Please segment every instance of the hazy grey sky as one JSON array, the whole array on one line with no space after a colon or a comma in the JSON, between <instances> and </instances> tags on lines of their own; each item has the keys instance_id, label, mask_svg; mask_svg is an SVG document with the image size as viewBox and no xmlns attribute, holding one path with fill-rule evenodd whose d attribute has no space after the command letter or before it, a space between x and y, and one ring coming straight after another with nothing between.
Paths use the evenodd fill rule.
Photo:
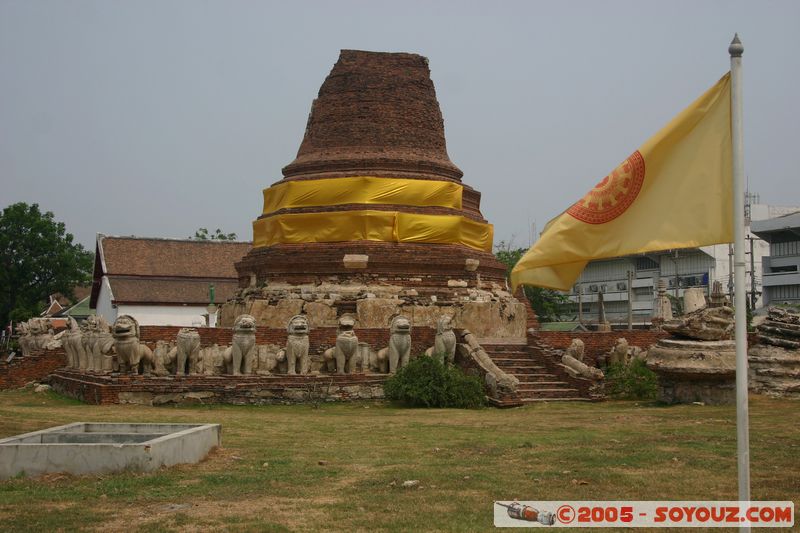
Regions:
<instances>
[{"instance_id":1,"label":"hazy grey sky","mask_svg":"<svg viewBox=\"0 0 800 533\"><path fill-rule=\"evenodd\" d=\"M443 113L450 157L464 172L464 181L482 192L482 212L495 226L495 242L512 238L519 246L528 245L530 222L541 227L585 192L730 68L727 46L736 30L744 43L745 163L751 187L766 203L800 205L800 104L798 98L800 39L800 2L640 1L415 2L345 1L330 2L204 1L0 1L0 208L17 201L36 202L56 215L81 242L93 248L95 233L186 238L201 226L237 232L241 238L251 239L251 221L261 212L261 190L281 177L280 169L296 156L312 100L343 48L417 52L427 56Z\"/></svg>"}]
</instances>

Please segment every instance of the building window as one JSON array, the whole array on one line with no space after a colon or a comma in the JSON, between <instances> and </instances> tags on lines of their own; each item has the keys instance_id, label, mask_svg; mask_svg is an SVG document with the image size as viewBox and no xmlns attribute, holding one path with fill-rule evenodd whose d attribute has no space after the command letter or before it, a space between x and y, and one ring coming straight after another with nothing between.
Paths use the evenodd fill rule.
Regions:
<instances>
[{"instance_id":1,"label":"building window","mask_svg":"<svg viewBox=\"0 0 800 533\"><path fill-rule=\"evenodd\" d=\"M658 270L659 266L657 262L648 257L637 257L636 260L636 271L647 270Z\"/></svg>"}]
</instances>

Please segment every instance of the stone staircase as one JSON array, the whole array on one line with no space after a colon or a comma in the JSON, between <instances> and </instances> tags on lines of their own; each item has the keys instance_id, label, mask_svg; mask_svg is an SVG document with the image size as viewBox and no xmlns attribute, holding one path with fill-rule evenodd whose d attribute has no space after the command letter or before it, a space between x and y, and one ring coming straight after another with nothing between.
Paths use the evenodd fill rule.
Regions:
<instances>
[{"instance_id":1,"label":"stone staircase","mask_svg":"<svg viewBox=\"0 0 800 533\"><path fill-rule=\"evenodd\" d=\"M582 395L580 390L572 385L554 369L552 364L548 365L547 357L537 345L529 345L526 338L514 339L494 339L482 339L478 341L497 366L503 371L516 377L520 381L517 390L520 402L527 403L543 401L586 401L590 399Z\"/></svg>"}]
</instances>

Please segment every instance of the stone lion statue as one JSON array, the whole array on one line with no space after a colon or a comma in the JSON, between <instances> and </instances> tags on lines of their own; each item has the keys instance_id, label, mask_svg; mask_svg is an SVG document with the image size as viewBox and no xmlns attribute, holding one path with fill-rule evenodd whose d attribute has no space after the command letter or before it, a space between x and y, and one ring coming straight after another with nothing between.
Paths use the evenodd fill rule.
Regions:
<instances>
[{"instance_id":1,"label":"stone lion statue","mask_svg":"<svg viewBox=\"0 0 800 533\"><path fill-rule=\"evenodd\" d=\"M604 379L604 374L599 368L591 367L573 357L565 352L562 358L562 363L569 374L575 377L581 377L590 379L595 381Z\"/></svg>"},{"instance_id":2,"label":"stone lion statue","mask_svg":"<svg viewBox=\"0 0 800 533\"><path fill-rule=\"evenodd\" d=\"M200 349L198 360L197 372L206 375L218 375L223 374L225 369L224 354L225 349L216 344Z\"/></svg>"},{"instance_id":3,"label":"stone lion statue","mask_svg":"<svg viewBox=\"0 0 800 533\"><path fill-rule=\"evenodd\" d=\"M606 360L607 360L608 365L622 364L627 365L629 361L629 345L627 339L623 338L618 338L608 355Z\"/></svg>"},{"instance_id":4,"label":"stone lion statue","mask_svg":"<svg viewBox=\"0 0 800 533\"><path fill-rule=\"evenodd\" d=\"M36 317L18 325L18 330L20 333L19 344L23 356L29 355L33 352L43 350L51 343L54 337L50 321L44 318Z\"/></svg>"},{"instance_id":5,"label":"stone lion statue","mask_svg":"<svg viewBox=\"0 0 800 533\"><path fill-rule=\"evenodd\" d=\"M83 347L82 333L75 318L69 317L69 329L62 334L62 342L66 355L68 368L77 369L83 364L84 369L86 365L86 354Z\"/></svg>"},{"instance_id":6,"label":"stone lion statue","mask_svg":"<svg viewBox=\"0 0 800 533\"><path fill-rule=\"evenodd\" d=\"M572 341L569 347L567 348L566 353L578 361L583 362L584 358L585 351L585 347L584 342L580 339L576 338L572 340Z\"/></svg>"},{"instance_id":7,"label":"stone lion statue","mask_svg":"<svg viewBox=\"0 0 800 533\"><path fill-rule=\"evenodd\" d=\"M436 334L433 347L428 348L425 355L439 358L439 360L445 364L454 364L457 341L455 333L453 332L452 319L448 316L442 314L437 321Z\"/></svg>"},{"instance_id":8,"label":"stone lion statue","mask_svg":"<svg viewBox=\"0 0 800 533\"><path fill-rule=\"evenodd\" d=\"M112 352L114 345L114 337L112 336L110 328L104 317L91 315L87 318L84 324L84 331L82 338L84 349L87 355L87 361L86 370L97 372L107 372L112 371L115 362Z\"/></svg>"},{"instance_id":9,"label":"stone lion statue","mask_svg":"<svg viewBox=\"0 0 800 533\"><path fill-rule=\"evenodd\" d=\"M195 328L181 328L177 335L175 375L185 375L196 370L201 341L199 333Z\"/></svg>"},{"instance_id":10,"label":"stone lion statue","mask_svg":"<svg viewBox=\"0 0 800 533\"><path fill-rule=\"evenodd\" d=\"M235 319L233 329L232 346L227 349L224 357L226 362L229 366L229 373L233 375L250 374L253 372L252 367L253 358L255 354L256 338L256 321L253 316L246 314L242 314Z\"/></svg>"},{"instance_id":11,"label":"stone lion statue","mask_svg":"<svg viewBox=\"0 0 800 533\"><path fill-rule=\"evenodd\" d=\"M288 368L287 373L293 375L297 373L302 374L308 374L310 370L311 360L309 354L309 322L305 315L296 315L290 319L287 328L288 335L285 353Z\"/></svg>"},{"instance_id":12,"label":"stone lion statue","mask_svg":"<svg viewBox=\"0 0 800 533\"><path fill-rule=\"evenodd\" d=\"M280 373L288 371L286 360L286 348L273 344L259 345L256 348L257 354L255 368L255 374L268 375L275 373Z\"/></svg>"},{"instance_id":13,"label":"stone lion statue","mask_svg":"<svg viewBox=\"0 0 800 533\"><path fill-rule=\"evenodd\" d=\"M150 348L139 342L139 325L135 318L129 315L121 315L115 321L112 328L112 335L114 339L114 345L117 355L117 361L120 373L124 374L130 373L135 375L141 373L149 375L151 371L153 362L153 354Z\"/></svg>"},{"instance_id":14,"label":"stone lion statue","mask_svg":"<svg viewBox=\"0 0 800 533\"><path fill-rule=\"evenodd\" d=\"M177 347L175 343L162 340L157 340L153 355L154 362L153 365L153 373L158 376L166 376L175 373L176 369L177 351Z\"/></svg>"},{"instance_id":15,"label":"stone lion statue","mask_svg":"<svg viewBox=\"0 0 800 533\"><path fill-rule=\"evenodd\" d=\"M388 350L389 373L395 373L397 369L406 366L410 360L411 350L411 322L404 316L400 315L393 318L390 325L390 336Z\"/></svg>"},{"instance_id":16,"label":"stone lion statue","mask_svg":"<svg viewBox=\"0 0 800 533\"><path fill-rule=\"evenodd\" d=\"M351 315L343 315L338 322L337 336L335 346L325 351L323 356L327 363L335 362L335 371L340 374L349 373L354 372L359 359L358 339L354 332L355 320Z\"/></svg>"}]
</instances>

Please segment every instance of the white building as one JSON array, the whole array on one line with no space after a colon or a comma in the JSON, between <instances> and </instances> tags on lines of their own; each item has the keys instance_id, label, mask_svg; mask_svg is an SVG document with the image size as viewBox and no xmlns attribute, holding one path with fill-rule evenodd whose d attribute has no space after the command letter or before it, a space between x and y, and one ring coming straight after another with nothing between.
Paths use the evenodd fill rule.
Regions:
<instances>
[{"instance_id":1,"label":"white building","mask_svg":"<svg viewBox=\"0 0 800 533\"><path fill-rule=\"evenodd\" d=\"M98 233L90 307L112 324L120 314L132 315L142 325L196 326L205 324L211 286L214 286L215 302L220 303L230 298L238 287L238 275L234 266L252 247L251 243L208 240L185 240L106 236Z\"/></svg>"}]
</instances>

